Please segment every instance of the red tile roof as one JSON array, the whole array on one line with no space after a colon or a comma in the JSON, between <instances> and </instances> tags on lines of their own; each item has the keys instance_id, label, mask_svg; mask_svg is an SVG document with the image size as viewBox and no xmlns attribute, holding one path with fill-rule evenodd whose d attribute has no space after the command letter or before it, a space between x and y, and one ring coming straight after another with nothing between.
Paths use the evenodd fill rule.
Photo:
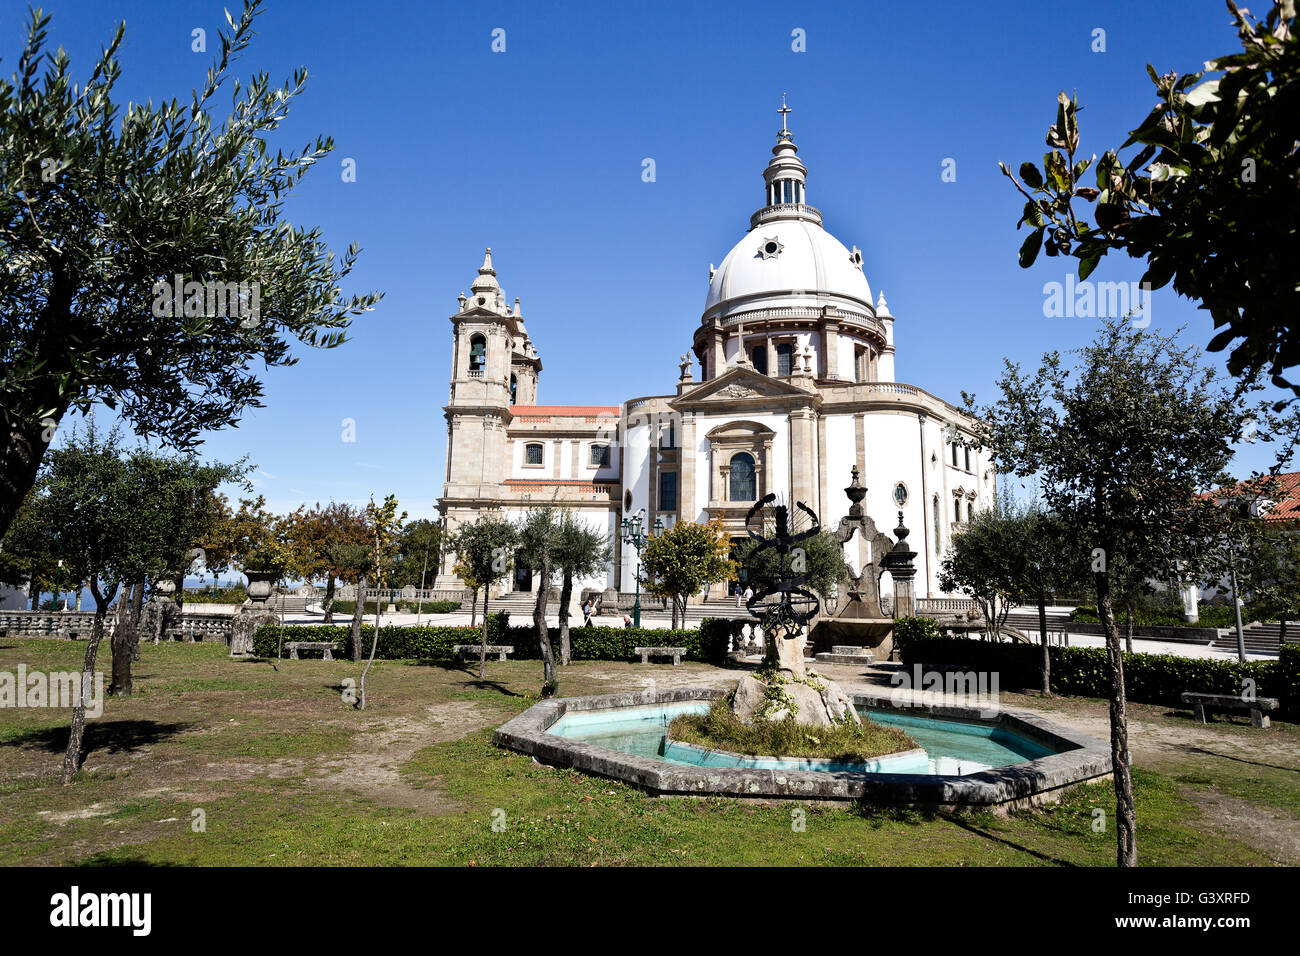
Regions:
<instances>
[{"instance_id":1,"label":"red tile roof","mask_svg":"<svg viewBox=\"0 0 1300 956\"><path fill-rule=\"evenodd\" d=\"M1300 522L1300 471L1273 476L1271 489L1261 483L1265 480L1260 478L1261 490L1267 489L1267 498L1275 502L1262 517L1268 522ZM1241 496L1251 494L1254 481L1246 480L1228 488L1214 490L1210 495L1216 499Z\"/></svg>"}]
</instances>

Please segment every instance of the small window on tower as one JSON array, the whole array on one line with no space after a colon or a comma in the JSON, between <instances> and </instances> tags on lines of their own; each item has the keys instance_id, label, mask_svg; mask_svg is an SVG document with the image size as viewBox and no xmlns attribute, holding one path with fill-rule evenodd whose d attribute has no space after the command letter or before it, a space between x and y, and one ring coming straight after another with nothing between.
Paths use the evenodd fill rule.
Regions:
<instances>
[{"instance_id":1,"label":"small window on tower","mask_svg":"<svg viewBox=\"0 0 1300 956\"><path fill-rule=\"evenodd\" d=\"M472 372L482 372L485 366L486 344L486 338L480 334L476 334L471 337L469 369Z\"/></svg>"},{"instance_id":2,"label":"small window on tower","mask_svg":"<svg viewBox=\"0 0 1300 956\"><path fill-rule=\"evenodd\" d=\"M525 446L525 464L529 465L538 466L543 465L544 447L541 443L531 443Z\"/></svg>"},{"instance_id":3,"label":"small window on tower","mask_svg":"<svg viewBox=\"0 0 1300 956\"><path fill-rule=\"evenodd\" d=\"M592 444L590 447L590 465L597 467L608 467L610 458L610 450L608 445L604 444Z\"/></svg>"},{"instance_id":4,"label":"small window on tower","mask_svg":"<svg viewBox=\"0 0 1300 956\"><path fill-rule=\"evenodd\" d=\"M969 472L971 470L971 450L968 446L964 448L965 458L965 470Z\"/></svg>"},{"instance_id":5,"label":"small window on tower","mask_svg":"<svg viewBox=\"0 0 1300 956\"><path fill-rule=\"evenodd\" d=\"M516 376L512 374L510 380L510 400L512 405L516 404L517 396L517 381Z\"/></svg>"}]
</instances>

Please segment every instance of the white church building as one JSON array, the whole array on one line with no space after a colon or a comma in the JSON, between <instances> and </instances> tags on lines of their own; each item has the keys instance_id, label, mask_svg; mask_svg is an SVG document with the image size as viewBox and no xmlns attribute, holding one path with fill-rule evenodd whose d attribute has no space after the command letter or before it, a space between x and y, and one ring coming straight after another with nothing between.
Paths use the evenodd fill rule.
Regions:
<instances>
[{"instance_id":1,"label":"white church building","mask_svg":"<svg viewBox=\"0 0 1300 956\"><path fill-rule=\"evenodd\" d=\"M616 555L606 574L578 587L634 589L637 553L617 539L621 519L643 514L644 526L721 518L737 539L744 536L744 516L755 501L772 491L785 503L805 502L831 531L850 508L845 492L855 466L868 490L863 505L879 529L889 532L901 510L916 557L915 596L938 598L940 562L957 528L995 500L995 475L985 452L969 445L972 422L959 408L913 385L896 381L895 322L883 293L873 295L858 247L848 248L823 228L821 212L806 201L807 174L782 111L782 128L764 171L763 205L750 217L748 229L711 273L707 294L677 381L663 394L627 398L613 405L539 405L540 356L525 326L517 298L508 305L488 249L477 276L452 317L453 343L444 488L437 507L448 532L488 511L515 518L532 506L553 501L610 535ZM448 555L435 587L460 587ZM503 589L532 590L530 573L520 570ZM857 571L857 545L845 551Z\"/></svg>"}]
</instances>

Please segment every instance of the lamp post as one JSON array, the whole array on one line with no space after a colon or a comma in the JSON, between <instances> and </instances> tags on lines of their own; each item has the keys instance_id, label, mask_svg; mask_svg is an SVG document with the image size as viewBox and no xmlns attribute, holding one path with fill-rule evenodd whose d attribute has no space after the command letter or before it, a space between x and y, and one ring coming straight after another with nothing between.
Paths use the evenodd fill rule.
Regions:
<instances>
[{"instance_id":1,"label":"lamp post","mask_svg":"<svg viewBox=\"0 0 1300 956\"><path fill-rule=\"evenodd\" d=\"M637 551L637 563L634 574L636 582L636 594L633 610L633 626L639 629L641 625L641 608L639 596L639 571L641 551L648 538L643 532L645 509L641 508L633 518L625 518L621 523L623 543L632 545ZM663 531L664 526L661 518L657 517L653 527L656 535Z\"/></svg>"}]
</instances>

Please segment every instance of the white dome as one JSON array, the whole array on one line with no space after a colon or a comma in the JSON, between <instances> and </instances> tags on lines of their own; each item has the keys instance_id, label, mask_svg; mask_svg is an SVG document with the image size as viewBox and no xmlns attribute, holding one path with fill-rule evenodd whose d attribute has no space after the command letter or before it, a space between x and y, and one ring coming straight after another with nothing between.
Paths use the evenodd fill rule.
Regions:
<instances>
[{"instance_id":1,"label":"white dome","mask_svg":"<svg viewBox=\"0 0 1300 956\"><path fill-rule=\"evenodd\" d=\"M760 308L837 306L873 315L872 293L861 268L861 253L853 253L815 222L804 218L781 218L759 223L731 250L712 276L705 307L705 319Z\"/></svg>"}]
</instances>

